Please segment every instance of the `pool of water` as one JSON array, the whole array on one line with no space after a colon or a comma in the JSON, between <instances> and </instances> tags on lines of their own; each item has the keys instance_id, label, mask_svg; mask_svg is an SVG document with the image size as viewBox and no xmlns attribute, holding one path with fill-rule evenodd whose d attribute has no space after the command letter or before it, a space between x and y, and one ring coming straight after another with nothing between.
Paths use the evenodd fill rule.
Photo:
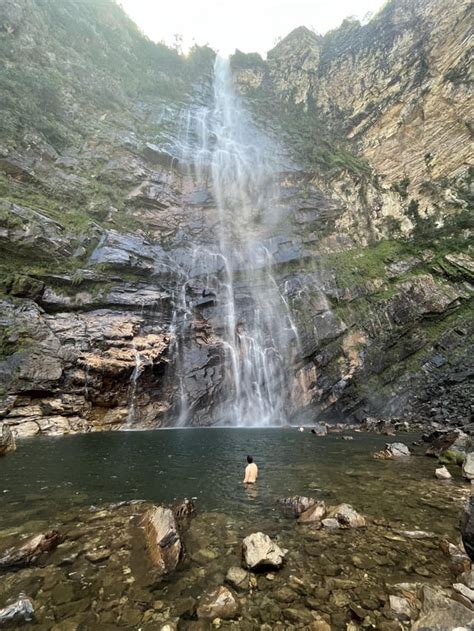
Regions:
<instances>
[{"instance_id":1,"label":"pool of water","mask_svg":"<svg viewBox=\"0 0 474 631\"><path fill-rule=\"evenodd\" d=\"M158 503L167 503L186 497L195 499L200 510L258 514L275 508L276 498L297 494L313 494L330 502L349 502L374 518L403 519L412 527L439 529L439 510L445 509L445 502L438 508L429 499L431 493L439 491L440 483L434 477L436 461L419 454L400 462L375 461L371 456L387 442L387 437L354 433L352 441L344 441L339 433L318 437L308 432L277 428L272 429L198 429L103 433L58 437L42 437L21 441L15 455L0 460L0 528L15 524L15 514L26 510L33 516L51 520L58 512L73 506L142 499ZM247 454L252 455L259 468L258 484L250 490L241 485ZM459 471L454 469L455 477L450 489L462 482ZM410 445L416 436L404 435L400 438Z\"/></svg>"},{"instance_id":2,"label":"pool of water","mask_svg":"<svg viewBox=\"0 0 474 631\"><path fill-rule=\"evenodd\" d=\"M60 547L42 566L8 574L0 587L0 606L20 591L34 590L42 629L77 622L77 628L108 628L106 624L131 628L147 628L145 617L153 624L180 620L181 602L195 601L207 587L223 582L227 567L240 564L241 537L261 529L290 550L288 563L273 581L259 581L255 595L243 597L244 613L238 628L255 628L267 618L278 628L288 628L293 617L314 608L337 628L353 618L350 602L383 619L388 593L379 586L404 581L430 581L444 586L455 580L439 546L441 540L459 541L459 516L469 490L456 467L452 469L453 481L442 482L435 479L436 460L423 456L423 446L413 448L413 456L402 461L382 461L371 458L388 441L403 440L408 446L418 437L405 434L395 439L356 432L348 442L339 433L320 437L293 429L223 429L219 428L90 434L65 437L44 437L20 441L17 452L0 460L0 547L46 528L57 527L65 537ZM168 504L185 497L194 498L198 513L186 538L187 559L163 588L147 584L143 549L139 562L133 561L134 540L141 537L138 529L130 530L128 525L140 512L139 504L119 511L104 511L110 504L131 500ZM298 494L314 496L329 505L349 503L369 520L367 529L330 534L299 525L278 506L277 499ZM260 468L257 485L247 488L242 483L247 454L251 454ZM88 562L84 555L89 546L111 547L110 557L98 566ZM296 589L291 606L282 600L278 590L288 586L292 574L300 577L307 587ZM335 576L352 584L349 600L341 607L340 589L329 590ZM433 536L424 540L406 538L400 531L428 530ZM72 565L63 561L65 553L75 556ZM65 585L69 591L67 602L62 602ZM156 613L157 597L165 608ZM193 619L188 610L183 617Z\"/></svg>"}]
</instances>

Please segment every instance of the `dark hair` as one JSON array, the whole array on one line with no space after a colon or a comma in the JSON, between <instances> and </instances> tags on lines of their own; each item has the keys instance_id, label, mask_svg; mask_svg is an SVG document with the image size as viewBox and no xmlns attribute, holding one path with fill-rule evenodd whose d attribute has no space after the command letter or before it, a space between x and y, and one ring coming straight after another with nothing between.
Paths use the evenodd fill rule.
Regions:
<instances>
[{"instance_id":1,"label":"dark hair","mask_svg":"<svg viewBox=\"0 0 474 631\"><path fill-rule=\"evenodd\" d=\"M253 463L253 457L249 455L247 455L247 462L250 463L248 464Z\"/></svg>"}]
</instances>

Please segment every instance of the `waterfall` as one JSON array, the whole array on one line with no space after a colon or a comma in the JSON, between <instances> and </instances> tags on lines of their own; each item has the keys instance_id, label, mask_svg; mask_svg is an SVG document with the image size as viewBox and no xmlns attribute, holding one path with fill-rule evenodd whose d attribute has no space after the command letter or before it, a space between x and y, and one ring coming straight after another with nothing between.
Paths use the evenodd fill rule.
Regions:
<instances>
[{"instance_id":1,"label":"waterfall","mask_svg":"<svg viewBox=\"0 0 474 631\"><path fill-rule=\"evenodd\" d=\"M189 165L189 172L200 191L210 191L216 210L216 222L206 244L196 244L187 265L185 279L176 291L173 324L175 343L176 374L179 385L178 425L188 424L190 411L183 376L185 367L180 359L191 335L191 328L196 326L192 300L186 296L188 287L203 285L202 301L212 301L214 327L220 338L222 351L223 377L216 403L216 424L239 426L261 426L280 425L287 422L289 392L292 381L291 368L298 345L297 333L286 298L273 274L275 263L271 253L272 233L278 221L279 198L273 147L254 125L234 90L229 60L217 56L214 68L213 107L193 107L185 113L179 150L182 163Z\"/></svg>"}]
</instances>

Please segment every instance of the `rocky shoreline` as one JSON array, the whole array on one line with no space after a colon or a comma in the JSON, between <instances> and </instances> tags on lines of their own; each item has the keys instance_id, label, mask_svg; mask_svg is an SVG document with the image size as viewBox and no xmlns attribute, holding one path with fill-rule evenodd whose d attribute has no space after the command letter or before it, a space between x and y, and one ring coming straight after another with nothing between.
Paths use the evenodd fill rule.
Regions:
<instances>
[{"instance_id":1,"label":"rocky shoreline","mask_svg":"<svg viewBox=\"0 0 474 631\"><path fill-rule=\"evenodd\" d=\"M54 630L137 628L167 631L215 628L332 630L375 628L381 631L468 628L474 623L474 576L470 560L461 548L431 532L409 531L359 515L349 504L317 511L321 504L314 498L295 497L282 499L281 508L292 513L276 522L268 518L264 526L273 536L249 530L250 526L239 525L231 516L218 513L200 513L190 501L167 508L137 501L73 511L56 519L58 531L43 533L18 543L18 536L2 537L0 603L0 626L36 624L34 628Z\"/></svg>"}]
</instances>

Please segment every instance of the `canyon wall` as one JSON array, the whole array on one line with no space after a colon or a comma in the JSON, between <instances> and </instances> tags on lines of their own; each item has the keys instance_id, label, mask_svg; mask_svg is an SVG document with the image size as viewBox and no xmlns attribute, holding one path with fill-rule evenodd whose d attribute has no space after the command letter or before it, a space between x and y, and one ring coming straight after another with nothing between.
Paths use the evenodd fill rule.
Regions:
<instances>
[{"instance_id":1,"label":"canyon wall","mask_svg":"<svg viewBox=\"0 0 474 631\"><path fill-rule=\"evenodd\" d=\"M222 394L224 344L219 306L206 294L205 269L199 282L186 283L197 247L206 247L216 226L216 206L211 186L203 187L177 151L185 109L211 101L213 51L198 47L187 57L147 41L114 3L7 1L3 3L0 42L3 60L0 151L0 302L0 412L18 435L174 425L180 413L180 387L187 391L189 424L214 424ZM279 157L279 201L272 233L262 237L273 259L273 276L290 306L301 341L289 408L293 421L350 420L372 415L406 415L467 426L472 412L472 290L474 262L469 254L472 219L469 163L471 158L468 26L471 18L467 1L447 7L439 0L421 1L393 0L364 27L350 20L323 38L302 27L288 36L263 58L236 53L232 59L234 86ZM191 318L177 380L176 329ZM246 287L237 280L240 320L246 320ZM186 314L176 303L184 287Z\"/></svg>"}]
</instances>

